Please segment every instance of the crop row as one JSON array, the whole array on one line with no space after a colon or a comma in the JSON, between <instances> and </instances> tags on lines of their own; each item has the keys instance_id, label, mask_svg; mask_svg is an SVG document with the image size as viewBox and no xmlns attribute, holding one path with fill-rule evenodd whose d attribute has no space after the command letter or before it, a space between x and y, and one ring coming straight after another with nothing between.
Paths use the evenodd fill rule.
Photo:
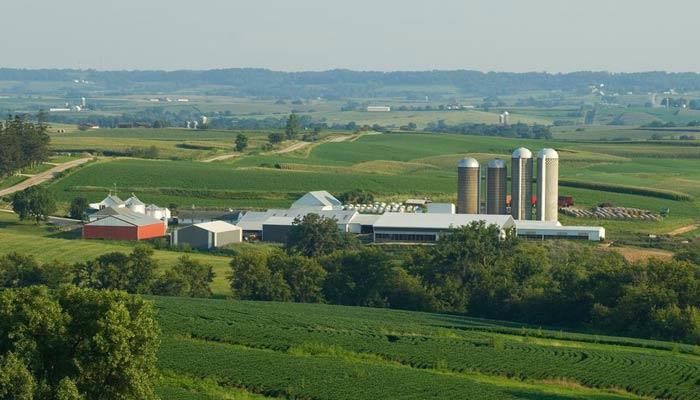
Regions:
<instances>
[{"instance_id":1,"label":"crop row","mask_svg":"<svg viewBox=\"0 0 700 400\"><path fill-rule=\"evenodd\" d=\"M692 399L700 389L700 359L689 355L680 356L668 351L626 348L597 344L586 345L580 342L569 344L565 341L518 336L514 327L501 327L513 332L509 335L492 333L495 327L487 322L478 320L467 330L446 329L435 326L438 319L428 314L413 313L413 320L407 319L407 314L376 310L376 320L371 311L362 311L364 316L338 312L336 307L317 306L302 311L293 306L267 304L219 302L205 308L180 303L176 308L164 307L160 313L164 329L168 334L195 338L209 343L214 342L284 353L299 347L314 345L337 348L359 354L364 354L418 369L447 369L455 372L472 371L521 379L561 379L577 381L587 386L603 388L616 387L642 395L676 399ZM466 326L470 324L470 319L461 319Z\"/></svg>"}]
</instances>

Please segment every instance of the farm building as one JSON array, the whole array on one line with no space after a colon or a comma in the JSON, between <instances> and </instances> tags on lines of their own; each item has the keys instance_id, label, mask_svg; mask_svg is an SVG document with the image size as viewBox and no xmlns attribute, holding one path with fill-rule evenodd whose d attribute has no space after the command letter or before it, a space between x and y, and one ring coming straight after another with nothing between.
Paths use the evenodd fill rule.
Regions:
<instances>
[{"instance_id":1,"label":"farm building","mask_svg":"<svg viewBox=\"0 0 700 400\"><path fill-rule=\"evenodd\" d=\"M391 111L391 107L389 106L367 106L366 110L368 111L366 112L389 112Z\"/></svg>"},{"instance_id":2,"label":"farm building","mask_svg":"<svg viewBox=\"0 0 700 400\"><path fill-rule=\"evenodd\" d=\"M321 210L337 210L342 209L342 203L327 191L314 191L306 194L300 198L291 205L290 209L309 208L313 208Z\"/></svg>"},{"instance_id":3,"label":"farm building","mask_svg":"<svg viewBox=\"0 0 700 400\"><path fill-rule=\"evenodd\" d=\"M234 224L240 218L241 214L240 212L226 211L195 210L189 210L185 209L179 211L177 215L177 223L186 225L215 221L222 221Z\"/></svg>"},{"instance_id":4,"label":"farm building","mask_svg":"<svg viewBox=\"0 0 700 400\"><path fill-rule=\"evenodd\" d=\"M121 200L118 196L110 194L99 203L94 203L88 204L91 210L90 221L94 221L101 215L100 211L111 208L118 209L124 209L160 220L164 221L166 224L171 217L171 211L167 208L159 207L153 204L147 205L132 193L132 196L125 201Z\"/></svg>"},{"instance_id":5,"label":"farm building","mask_svg":"<svg viewBox=\"0 0 700 400\"><path fill-rule=\"evenodd\" d=\"M465 226L477 221L483 221L488 225L495 225L499 227L503 236L506 230L516 227L512 216L506 215L447 214L426 214L404 213L384 213L373 225L375 242L429 243L437 241L442 233L451 229Z\"/></svg>"},{"instance_id":6,"label":"farm building","mask_svg":"<svg viewBox=\"0 0 700 400\"><path fill-rule=\"evenodd\" d=\"M517 237L536 239L579 239L593 241L600 241L605 239L605 228L601 227L585 226L562 226L558 221L541 221L515 220L516 230Z\"/></svg>"},{"instance_id":7,"label":"farm building","mask_svg":"<svg viewBox=\"0 0 700 400\"><path fill-rule=\"evenodd\" d=\"M109 208L101 210L94 220L85 224L83 227L82 237L86 239L131 240L142 240L166 236L166 226L165 222L124 208L119 208L109 207Z\"/></svg>"},{"instance_id":8,"label":"farm building","mask_svg":"<svg viewBox=\"0 0 700 400\"><path fill-rule=\"evenodd\" d=\"M452 203L427 203L427 213L436 214L434 213L441 214L455 214L456 210L455 209L455 205Z\"/></svg>"},{"instance_id":9,"label":"farm building","mask_svg":"<svg viewBox=\"0 0 700 400\"><path fill-rule=\"evenodd\" d=\"M241 243L243 237L241 228L223 221L212 221L191 225L172 232L173 244L177 245L182 244L188 244L194 249L208 249L220 247L233 243Z\"/></svg>"}]
</instances>

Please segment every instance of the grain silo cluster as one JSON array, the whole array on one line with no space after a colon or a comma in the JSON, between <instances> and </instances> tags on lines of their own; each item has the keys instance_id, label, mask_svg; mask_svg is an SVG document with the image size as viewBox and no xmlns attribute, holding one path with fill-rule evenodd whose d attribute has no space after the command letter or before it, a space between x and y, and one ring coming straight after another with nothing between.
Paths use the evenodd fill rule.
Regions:
<instances>
[{"instance_id":1,"label":"grain silo cluster","mask_svg":"<svg viewBox=\"0 0 700 400\"><path fill-rule=\"evenodd\" d=\"M537 174L535 195L533 196L534 161L532 151L522 147L512 153L511 166L510 214L517 220L532 220L533 207L536 211L536 221L558 221L558 176L559 172L558 153L553 149L542 149L537 154ZM470 157L461 160L458 165L458 198L457 213L466 214L490 214L501 215L508 214L508 199L507 182L508 178L507 163L500 159L490 160L486 165L484 174L478 161ZM482 180L486 182L482 191Z\"/></svg>"}]
</instances>

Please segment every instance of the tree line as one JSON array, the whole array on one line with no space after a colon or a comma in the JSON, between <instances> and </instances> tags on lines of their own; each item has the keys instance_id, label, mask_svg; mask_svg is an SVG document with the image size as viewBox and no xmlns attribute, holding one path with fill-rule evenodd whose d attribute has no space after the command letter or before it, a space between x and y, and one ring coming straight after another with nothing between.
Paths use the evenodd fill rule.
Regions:
<instances>
[{"instance_id":1,"label":"tree line","mask_svg":"<svg viewBox=\"0 0 700 400\"><path fill-rule=\"evenodd\" d=\"M44 115L40 113L38 116L38 122L32 122L21 116L9 116L4 122L0 122L0 178L13 174L25 168L34 166L48 159L49 152L48 147L50 141L50 137L47 133L48 126L44 123Z\"/></svg>"},{"instance_id":2,"label":"tree line","mask_svg":"<svg viewBox=\"0 0 700 400\"><path fill-rule=\"evenodd\" d=\"M531 125L519 122L514 124L505 125L501 125L478 123L463 123L451 125L447 124L443 119L438 121L428 123L424 130L428 132L449 133L453 133L486 136L493 136L517 138L532 139L552 139L552 134L549 126L538 124Z\"/></svg>"},{"instance_id":3,"label":"tree line","mask_svg":"<svg viewBox=\"0 0 700 400\"><path fill-rule=\"evenodd\" d=\"M700 343L700 251L697 247L678 254L675 260L666 261L658 260L630 263L619 254L572 242L553 242L541 243L521 241L509 233L504 240L498 240L498 228L478 222L442 236L435 246L418 246L400 251L387 251L380 247L360 245L354 237L339 232L334 221L309 214L293 226L285 249L266 254L239 254L232 259L230 284L235 297L242 299L280 301L313 302L453 313L556 327L601 331L613 334Z\"/></svg>"},{"instance_id":4,"label":"tree line","mask_svg":"<svg viewBox=\"0 0 700 400\"><path fill-rule=\"evenodd\" d=\"M530 72L526 73L496 72L485 72L464 70L442 71L400 71L392 72L333 70L326 71L284 72L253 68L224 69L201 71L112 71L47 69L37 70L2 68L0 72L0 80L17 81L68 81L76 79L83 79L101 83L99 89L122 95L133 93L144 93L144 86L152 90L172 90L173 85L179 88L189 88L205 85L223 86L216 89L208 89L206 93L212 95L238 95L292 99L321 97L328 98L343 98L373 97L396 92L399 86L452 86L467 94L490 95L529 91L550 91L554 90L590 92L590 86L603 83L609 92L658 92L674 88L683 92L700 90L700 80L697 73L639 72L635 73L582 72L560 73ZM430 93L420 92L421 97Z\"/></svg>"}]
</instances>

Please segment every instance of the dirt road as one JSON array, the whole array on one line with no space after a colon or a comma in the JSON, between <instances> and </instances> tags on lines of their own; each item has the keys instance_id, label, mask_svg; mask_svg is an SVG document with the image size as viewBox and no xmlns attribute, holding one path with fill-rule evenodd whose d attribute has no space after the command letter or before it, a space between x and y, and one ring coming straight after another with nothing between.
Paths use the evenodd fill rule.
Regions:
<instances>
[{"instance_id":1,"label":"dirt road","mask_svg":"<svg viewBox=\"0 0 700 400\"><path fill-rule=\"evenodd\" d=\"M41 184L53 178L56 174L85 163L91 160L93 158L89 157L79 159L58 165L48 170L30 177L27 179L12 187L0 190L0 197L12 194L16 192L21 191L29 187Z\"/></svg>"},{"instance_id":2,"label":"dirt road","mask_svg":"<svg viewBox=\"0 0 700 400\"><path fill-rule=\"evenodd\" d=\"M700 224L690 224L692 225L685 226L674 230L668 233L668 235L672 236L676 236L681 235L685 233L693 231L699 228L700 228Z\"/></svg>"},{"instance_id":3,"label":"dirt road","mask_svg":"<svg viewBox=\"0 0 700 400\"><path fill-rule=\"evenodd\" d=\"M231 154L226 154L218 156L217 156L207 159L201 161L207 163L211 162L220 161L221 161L237 157L241 154L235 153Z\"/></svg>"}]
</instances>

